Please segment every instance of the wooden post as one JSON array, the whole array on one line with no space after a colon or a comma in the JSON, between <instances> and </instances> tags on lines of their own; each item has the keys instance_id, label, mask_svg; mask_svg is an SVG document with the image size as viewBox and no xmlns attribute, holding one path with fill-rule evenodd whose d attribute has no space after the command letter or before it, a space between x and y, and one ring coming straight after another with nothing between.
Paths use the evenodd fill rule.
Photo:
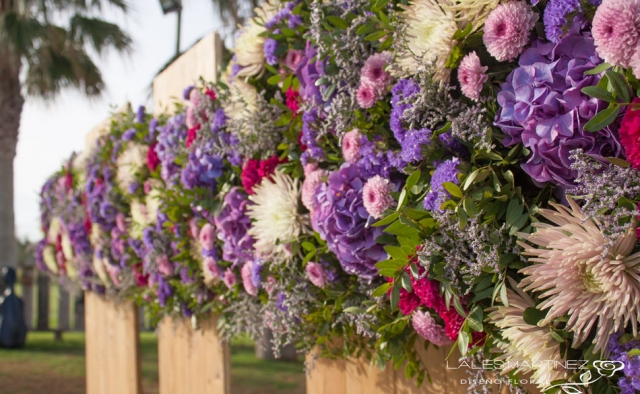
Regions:
<instances>
[{"instance_id":1,"label":"wooden post","mask_svg":"<svg viewBox=\"0 0 640 394\"><path fill-rule=\"evenodd\" d=\"M22 297L24 308L23 307L25 321L28 329L29 330L33 329L34 325L33 323L34 293L34 266L24 266L22 269L21 279L22 291Z\"/></svg>"},{"instance_id":2,"label":"wooden post","mask_svg":"<svg viewBox=\"0 0 640 394\"><path fill-rule=\"evenodd\" d=\"M70 328L70 297L69 293L63 286L59 286L59 298L58 321L58 325L57 329L60 331L68 331Z\"/></svg>"},{"instance_id":3,"label":"wooden post","mask_svg":"<svg viewBox=\"0 0 640 394\"><path fill-rule=\"evenodd\" d=\"M159 394L187 393L192 394L230 394L230 350L228 344L221 342L216 329L217 319L213 314L208 319L201 321L198 329L193 328L190 319L166 317L159 324L158 341L159 375Z\"/></svg>"},{"instance_id":4,"label":"wooden post","mask_svg":"<svg viewBox=\"0 0 640 394\"><path fill-rule=\"evenodd\" d=\"M74 306L74 329L77 331L85 331L85 314L84 293L80 293L75 299Z\"/></svg>"},{"instance_id":5,"label":"wooden post","mask_svg":"<svg viewBox=\"0 0 640 394\"><path fill-rule=\"evenodd\" d=\"M313 350L306 358L306 362L311 368L306 378L306 394L347 394L346 379L346 361L342 359L332 360L324 358L319 358Z\"/></svg>"},{"instance_id":6,"label":"wooden post","mask_svg":"<svg viewBox=\"0 0 640 394\"><path fill-rule=\"evenodd\" d=\"M134 302L115 303L93 293L87 292L85 296L86 314L86 354L87 394L142 394L141 369L139 347L139 335L137 317L137 309Z\"/></svg>"},{"instance_id":7,"label":"wooden post","mask_svg":"<svg viewBox=\"0 0 640 394\"><path fill-rule=\"evenodd\" d=\"M38 301L37 324L37 330L45 331L49 329L49 278L46 274L38 273L38 277L37 281L38 285Z\"/></svg>"}]
</instances>

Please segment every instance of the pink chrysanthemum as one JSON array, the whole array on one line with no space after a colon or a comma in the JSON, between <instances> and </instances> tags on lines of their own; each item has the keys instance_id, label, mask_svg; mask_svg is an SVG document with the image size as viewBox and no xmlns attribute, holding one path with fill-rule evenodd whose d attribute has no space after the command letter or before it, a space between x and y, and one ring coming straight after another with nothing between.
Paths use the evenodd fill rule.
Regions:
<instances>
[{"instance_id":1,"label":"pink chrysanthemum","mask_svg":"<svg viewBox=\"0 0 640 394\"><path fill-rule=\"evenodd\" d=\"M357 102L360 107L365 109L370 108L375 104L378 99L378 94L375 87L371 84L361 80L361 83L358 89L356 94L356 98Z\"/></svg>"},{"instance_id":2,"label":"pink chrysanthemum","mask_svg":"<svg viewBox=\"0 0 640 394\"><path fill-rule=\"evenodd\" d=\"M417 333L426 340L437 346L443 346L450 343L442 327L438 325L434 318L427 312L418 310L414 312L412 319L412 324Z\"/></svg>"},{"instance_id":3,"label":"pink chrysanthemum","mask_svg":"<svg viewBox=\"0 0 640 394\"><path fill-rule=\"evenodd\" d=\"M352 163L356 161L360 158L361 139L361 135L358 129L353 129L345 134L342 141L342 153L345 161Z\"/></svg>"},{"instance_id":4,"label":"pink chrysanthemum","mask_svg":"<svg viewBox=\"0 0 640 394\"><path fill-rule=\"evenodd\" d=\"M222 277L222 281L228 288L232 288L236 284L237 280L236 276L232 269L231 268L227 268Z\"/></svg>"},{"instance_id":5,"label":"pink chrysanthemum","mask_svg":"<svg viewBox=\"0 0 640 394\"><path fill-rule=\"evenodd\" d=\"M189 105L186 110L185 121L185 123L188 129L190 129L195 128L197 123L197 119L194 106L193 105Z\"/></svg>"},{"instance_id":6,"label":"pink chrysanthemum","mask_svg":"<svg viewBox=\"0 0 640 394\"><path fill-rule=\"evenodd\" d=\"M159 272L166 276L170 276L174 274L174 267L172 263L171 263L166 255L161 255L156 257L156 264L157 262Z\"/></svg>"},{"instance_id":7,"label":"pink chrysanthemum","mask_svg":"<svg viewBox=\"0 0 640 394\"><path fill-rule=\"evenodd\" d=\"M480 98L480 94L484 83L487 81L488 77L486 74L488 67L481 64L480 59L474 51L465 56L461 62L458 71L458 80L460 84L462 93L469 98L476 101Z\"/></svg>"},{"instance_id":8,"label":"pink chrysanthemum","mask_svg":"<svg viewBox=\"0 0 640 394\"><path fill-rule=\"evenodd\" d=\"M206 279L212 280L218 279L222 276L222 272L215 259L209 256L205 258L203 264Z\"/></svg>"},{"instance_id":9,"label":"pink chrysanthemum","mask_svg":"<svg viewBox=\"0 0 640 394\"><path fill-rule=\"evenodd\" d=\"M314 262L308 262L305 269L308 278L311 283L320 288L324 288L327 283L327 277L324 269L321 264Z\"/></svg>"},{"instance_id":10,"label":"pink chrysanthemum","mask_svg":"<svg viewBox=\"0 0 640 394\"><path fill-rule=\"evenodd\" d=\"M604 0L601 5L597 8L593 21L593 25L592 32L598 55L604 60L610 64L624 67L629 67L633 56L638 50L637 46L640 35L640 0Z\"/></svg>"},{"instance_id":11,"label":"pink chrysanthemum","mask_svg":"<svg viewBox=\"0 0 640 394\"><path fill-rule=\"evenodd\" d=\"M640 78L640 46L639 44L638 48L632 57L630 66L636 78Z\"/></svg>"},{"instance_id":12,"label":"pink chrysanthemum","mask_svg":"<svg viewBox=\"0 0 640 394\"><path fill-rule=\"evenodd\" d=\"M393 205L395 201L390 194L394 186L386 179L378 175L376 175L368 180L363 189L363 203L366 210L373 218L378 219L381 217L382 213Z\"/></svg>"},{"instance_id":13,"label":"pink chrysanthemum","mask_svg":"<svg viewBox=\"0 0 640 394\"><path fill-rule=\"evenodd\" d=\"M213 248L214 234L214 228L210 223L206 223L202 228L199 233L199 238L200 244L203 249L211 250Z\"/></svg>"},{"instance_id":14,"label":"pink chrysanthemum","mask_svg":"<svg viewBox=\"0 0 640 394\"><path fill-rule=\"evenodd\" d=\"M303 166L303 170L306 177L307 176L318 169L318 164L314 162L309 162Z\"/></svg>"},{"instance_id":15,"label":"pink chrysanthemum","mask_svg":"<svg viewBox=\"0 0 640 394\"><path fill-rule=\"evenodd\" d=\"M287 53L283 62L283 64L287 67L292 70L296 70L297 66L299 65L303 58L303 54L301 51L297 50L289 50Z\"/></svg>"},{"instance_id":16,"label":"pink chrysanthemum","mask_svg":"<svg viewBox=\"0 0 640 394\"><path fill-rule=\"evenodd\" d=\"M499 61L509 61L513 60L522 53L530 38L530 31L534 26L538 19L538 15L523 1L512 1L508 3L499 5L489 15L485 23L483 41L489 53Z\"/></svg>"},{"instance_id":17,"label":"pink chrysanthemum","mask_svg":"<svg viewBox=\"0 0 640 394\"><path fill-rule=\"evenodd\" d=\"M199 240L199 230L197 220L196 218L192 218L189 222L190 231L191 235L194 240Z\"/></svg>"},{"instance_id":18,"label":"pink chrysanthemum","mask_svg":"<svg viewBox=\"0 0 640 394\"><path fill-rule=\"evenodd\" d=\"M371 84L380 94L384 93L391 80L390 74L385 69L386 65L392 60L392 55L387 51L374 54L367 59L361 71L361 81Z\"/></svg>"},{"instance_id":19,"label":"pink chrysanthemum","mask_svg":"<svg viewBox=\"0 0 640 394\"><path fill-rule=\"evenodd\" d=\"M124 213L118 212L116 216L116 227L117 227L119 231L124 232L128 231L127 230L126 222Z\"/></svg>"},{"instance_id":20,"label":"pink chrysanthemum","mask_svg":"<svg viewBox=\"0 0 640 394\"><path fill-rule=\"evenodd\" d=\"M253 296L257 296L258 290L252 280L252 276L253 262L249 261L242 266L241 271L241 275L243 283L245 290L248 294Z\"/></svg>"},{"instance_id":21,"label":"pink chrysanthemum","mask_svg":"<svg viewBox=\"0 0 640 394\"><path fill-rule=\"evenodd\" d=\"M312 213L314 205L313 203L314 197L317 187L323 183L323 177L327 176L328 172L325 170L316 170L307 174L302 186L301 195L302 202L305 207Z\"/></svg>"},{"instance_id":22,"label":"pink chrysanthemum","mask_svg":"<svg viewBox=\"0 0 640 394\"><path fill-rule=\"evenodd\" d=\"M620 141L621 144L624 148L627 161L636 169L640 169L640 109L633 110L631 107L626 112L622 120L619 131ZM640 104L640 98L635 98L633 101L634 104Z\"/></svg>"}]
</instances>

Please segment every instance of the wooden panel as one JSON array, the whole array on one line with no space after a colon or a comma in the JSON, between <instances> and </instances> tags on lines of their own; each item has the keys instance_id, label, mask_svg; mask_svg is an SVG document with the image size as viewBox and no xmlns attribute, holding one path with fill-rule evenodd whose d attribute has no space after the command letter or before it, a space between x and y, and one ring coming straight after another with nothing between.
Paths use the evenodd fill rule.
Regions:
<instances>
[{"instance_id":1,"label":"wooden panel","mask_svg":"<svg viewBox=\"0 0 640 394\"><path fill-rule=\"evenodd\" d=\"M139 336L137 320L137 308L133 302L114 303L90 292L86 292L85 297L86 352L87 394L142 394L141 381L139 347Z\"/></svg>"},{"instance_id":2,"label":"wooden panel","mask_svg":"<svg viewBox=\"0 0 640 394\"><path fill-rule=\"evenodd\" d=\"M200 322L200 326L196 331L191 327L191 320L186 319L166 317L161 322L158 335L159 381L160 394L188 393L193 394L230 394L230 350L228 345L221 342L216 329L217 318L212 315L209 319Z\"/></svg>"},{"instance_id":3,"label":"wooden panel","mask_svg":"<svg viewBox=\"0 0 640 394\"><path fill-rule=\"evenodd\" d=\"M312 354L307 354L306 359L307 363L313 366L311 370L307 375L306 380L306 394L346 394L346 361L342 359L333 360L324 358L317 358Z\"/></svg>"},{"instance_id":4,"label":"wooden panel","mask_svg":"<svg viewBox=\"0 0 640 394\"><path fill-rule=\"evenodd\" d=\"M363 358L357 359L354 358L347 361L346 370L346 394L384 394L395 393L395 383L393 366L389 365L383 370L376 366L371 366L369 361Z\"/></svg>"},{"instance_id":5,"label":"wooden panel","mask_svg":"<svg viewBox=\"0 0 640 394\"><path fill-rule=\"evenodd\" d=\"M216 82L218 65L222 57L222 44L219 35L214 32L203 38L176 60L154 79L153 84L154 114L164 113L167 109L172 110L173 102L182 100L182 91L188 86L194 84L201 76L205 81L212 82Z\"/></svg>"}]
</instances>

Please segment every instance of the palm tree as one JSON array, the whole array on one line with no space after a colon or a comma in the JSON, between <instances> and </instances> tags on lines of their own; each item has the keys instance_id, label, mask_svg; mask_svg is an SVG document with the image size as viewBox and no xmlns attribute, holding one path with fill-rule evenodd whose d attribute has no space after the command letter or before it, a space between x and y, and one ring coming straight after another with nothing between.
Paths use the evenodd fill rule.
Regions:
<instances>
[{"instance_id":1,"label":"palm tree","mask_svg":"<svg viewBox=\"0 0 640 394\"><path fill-rule=\"evenodd\" d=\"M64 88L74 88L82 91L88 96L97 96L104 90L104 83L100 72L87 51L92 50L99 55L111 48L123 53L130 50L131 39L116 25L100 19L98 14L107 4L125 13L128 9L126 0L0 0L0 266L15 266L17 261L15 237L13 203L13 161L15 156L20 119L24 101L24 95L52 99Z\"/></svg>"},{"instance_id":2,"label":"palm tree","mask_svg":"<svg viewBox=\"0 0 640 394\"><path fill-rule=\"evenodd\" d=\"M260 0L212 0L214 6L217 10L219 16L223 22L224 27L228 29L232 34L236 31L238 26L242 26L246 19L253 16L253 9L259 5Z\"/></svg>"}]
</instances>

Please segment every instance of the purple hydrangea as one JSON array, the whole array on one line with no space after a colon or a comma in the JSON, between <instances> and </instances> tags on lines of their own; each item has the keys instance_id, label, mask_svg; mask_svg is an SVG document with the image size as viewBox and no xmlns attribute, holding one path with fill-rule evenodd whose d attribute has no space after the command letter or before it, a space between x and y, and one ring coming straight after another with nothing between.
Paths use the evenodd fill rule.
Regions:
<instances>
[{"instance_id":1,"label":"purple hydrangea","mask_svg":"<svg viewBox=\"0 0 640 394\"><path fill-rule=\"evenodd\" d=\"M279 60L277 54L276 56L276 51L278 47L278 44L276 40L271 38L266 38L264 44L263 49L265 57L267 64L274 66L278 64Z\"/></svg>"},{"instance_id":2,"label":"purple hydrangea","mask_svg":"<svg viewBox=\"0 0 640 394\"><path fill-rule=\"evenodd\" d=\"M636 349L640 349L640 340L633 340L622 343L621 339L622 335L619 333L610 337L609 344L610 360L621 362L624 364L623 373L625 375L618 379L618 385L621 390L621 394L632 394L640 392L640 356L630 356L629 351Z\"/></svg>"},{"instance_id":3,"label":"purple hydrangea","mask_svg":"<svg viewBox=\"0 0 640 394\"><path fill-rule=\"evenodd\" d=\"M191 86L187 86L183 91L183 92L182 96L184 100L189 100L191 92L195 87L194 85L189 85Z\"/></svg>"},{"instance_id":4,"label":"purple hydrangea","mask_svg":"<svg viewBox=\"0 0 640 394\"><path fill-rule=\"evenodd\" d=\"M223 242L222 253L223 260L230 262L235 266L241 265L253 258L253 245L255 241L247 232L251 225L251 222L246 212L249 201L246 194L238 188L234 186L224 198L224 206L222 210L214 219L214 223L216 227L218 239Z\"/></svg>"},{"instance_id":5,"label":"purple hydrangea","mask_svg":"<svg viewBox=\"0 0 640 394\"><path fill-rule=\"evenodd\" d=\"M427 194L424 201L424 208L427 210L432 210L441 211L440 207L450 196L449 192L444 188L443 183L448 182L459 184L459 181L457 177L458 171L457 167L460 163L459 158L452 158L439 164L434 172L430 182L430 190Z\"/></svg>"},{"instance_id":6,"label":"purple hydrangea","mask_svg":"<svg viewBox=\"0 0 640 394\"><path fill-rule=\"evenodd\" d=\"M351 163L344 163L339 170L331 172L326 183L321 184L317 189L314 198L314 210L312 214L312 226L327 243L328 247L337 257L343 268L347 273L357 275L365 279L371 279L375 276L377 271L374 265L385 257L385 252L382 246L376 243L376 238L382 234L383 228L367 226L369 216L363 204L362 189L366 181L362 176L357 166Z\"/></svg>"},{"instance_id":7,"label":"purple hydrangea","mask_svg":"<svg viewBox=\"0 0 640 394\"><path fill-rule=\"evenodd\" d=\"M325 61L316 60L317 50L310 42L307 42L303 58L302 59L296 70L296 75L300 82L300 86L299 93L302 99L316 104L316 105L324 102L323 100L320 86L316 86L316 82L324 73L324 67Z\"/></svg>"},{"instance_id":8,"label":"purple hydrangea","mask_svg":"<svg viewBox=\"0 0 640 394\"><path fill-rule=\"evenodd\" d=\"M180 167L175 161L183 142L186 138L188 130L185 124L185 114L181 113L174 116L167 121L166 125L160 127L160 132L158 136L158 143L156 147L156 151L161 164L161 177L169 184L176 184L177 180L180 175Z\"/></svg>"},{"instance_id":9,"label":"purple hydrangea","mask_svg":"<svg viewBox=\"0 0 640 394\"><path fill-rule=\"evenodd\" d=\"M519 67L511 71L496 99L500 105L495 124L505 133L504 146L521 143L532 152L522 169L531 176L536 184L541 186L549 182L564 188L571 187L577 174L571 167L570 152L578 148L584 149L584 153L608 157L620 155L622 150L614 132L615 127L609 127L594 133L586 132L583 127L595 114L606 107L606 103L581 93L583 87L596 85L600 79L600 75L585 75L584 72L593 68L603 61L596 55L594 43L590 33L574 34L565 37L557 44L538 40L520 56Z\"/></svg>"},{"instance_id":10,"label":"purple hydrangea","mask_svg":"<svg viewBox=\"0 0 640 394\"><path fill-rule=\"evenodd\" d=\"M225 113L223 108L220 108L215 111L211 126L211 129L212 133L216 134L221 131L221 129L225 127L228 118Z\"/></svg>"},{"instance_id":11,"label":"purple hydrangea","mask_svg":"<svg viewBox=\"0 0 640 394\"><path fill-rule=\"evenodd\" d=\"M215 192L217 184L217 179L222 175L224 167L223 158L206 152L210 151L204 147L197 147L190 152L188 162L181 172L181 182L187 189L191 190L196 187L205 188Z\"/></svg>"}]
</instances>

